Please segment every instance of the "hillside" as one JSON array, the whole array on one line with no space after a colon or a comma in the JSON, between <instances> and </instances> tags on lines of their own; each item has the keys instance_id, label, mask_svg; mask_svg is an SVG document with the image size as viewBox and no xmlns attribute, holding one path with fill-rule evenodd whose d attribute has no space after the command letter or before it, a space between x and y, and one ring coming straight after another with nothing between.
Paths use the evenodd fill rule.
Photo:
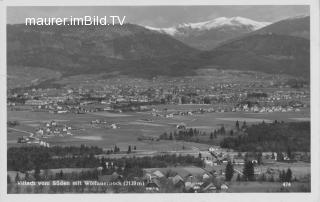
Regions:
<instances>
[{"instance_id":1,"label":"hillside","mask_svg":"<svg viewBox=\"0 0 320 202\"><path fill-rule=\"evenodd\" d=\"M7 57L8 67L46 68L65 76L83 74L116 73L136 77L150 78L158 75L175 76L195 75L196 69L211 68L259 71L269 73L284 73L309 78L310 67L310 47L309 40L298 37L274 34L263 34L258 33L229 41L209 51L200 51L185 44L169 35L150 30L140 26L131 24L127 24L123 26L106 27L100 26L39 26L7 25ZM215 40L208 36L208 40Z\"/></svg>"},{"instance_id":2,"label":"hillside","mask_svg":"<svg viewBox=\"0 0 320 202\"><path fill-rule=\"evenodd\" d=\"M298 37L286 36L282 35L270 34L251 35L225 44L210 51L204 52L199 55L202 59L207 61L208 67L213 66L223 69L250 70L259 71L270 73L284 73L308 78L310 71L310 45L309 40Z\"/></svg>"},{"instance_id":3,"label":"hillside","mask_svg":"<svg viewBox=\"0 0 320 202\"><path fill-rule=\"evenodd\" d=\"M294 17L279 21L264 27L251 33L252 34L265 34L272 33L282 35L286 35L300 37L308 39L310 38L310 16L304 16L300 17Z\"/></svg>"},{"instance_id":4,"label":"hillside","mask_svg":"<svg viewBox=\"0 0 320 202\"><path fill-rule=\"evenodd\" d=\"M185 59L188 61L189 56L198 52L198 51L164 34L156 33L139 26L130 24L122 26L109 27L93 26L80 27L56 26L44 27L17 25L8 25L7 52L7 57L9 65L47 68L67 74L93 73L117 71L124 74L137 74L143 76L151 76L159 74L166 74L170 75L176 71L177 62ZM182 65L186 65L186 69L185 73L188 73L188 64L182 62Z\"/></svg>"}]
</instances>

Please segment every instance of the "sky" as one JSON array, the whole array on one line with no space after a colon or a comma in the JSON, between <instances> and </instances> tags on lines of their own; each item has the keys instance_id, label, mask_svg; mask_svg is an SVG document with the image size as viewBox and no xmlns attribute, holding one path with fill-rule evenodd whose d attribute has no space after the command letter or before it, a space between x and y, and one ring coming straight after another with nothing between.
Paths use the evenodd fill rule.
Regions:
<instances>
[{"instance_id":1,"label":"sky","mask_svg":"<svg viewBox=\"0 0 320 202\"><path fill-rule=\"evenodd\" d=\"M111 15L126 16L126 22L147 26L160 27L170 27L182 23L198 22L205 21L219 17L234 17L238 16L252 19L253 20L267 22L275 22L287 18L302 15L309 15L309 6L299 5L294 6L290 5L257 6L245 5L247 6L232 5L227 6L102 6L62 7L58 6L50 7L7 7L7 23L9 24L24 23L26 17L62 17L82 17L86 15L95 16L109 16Z\"/></svg>"}]
</instances>

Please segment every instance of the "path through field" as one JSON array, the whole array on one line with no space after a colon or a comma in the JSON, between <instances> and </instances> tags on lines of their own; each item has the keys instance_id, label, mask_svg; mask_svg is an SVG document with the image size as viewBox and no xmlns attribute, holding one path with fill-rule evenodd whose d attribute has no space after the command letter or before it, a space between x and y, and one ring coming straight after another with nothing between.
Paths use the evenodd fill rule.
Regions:
<instances>
[{"instance_id":1,"label":"path through field","mask_svg":"<svg viewBox=\"0 0 320 202\"><path fill-rule=\"evenodd\" d=\"M7 128L18 132L25 133L29 134L29 137L35 138L33 136L35 135L31 132L21 130L13 128Z\"/></svg>"}]
</instances>

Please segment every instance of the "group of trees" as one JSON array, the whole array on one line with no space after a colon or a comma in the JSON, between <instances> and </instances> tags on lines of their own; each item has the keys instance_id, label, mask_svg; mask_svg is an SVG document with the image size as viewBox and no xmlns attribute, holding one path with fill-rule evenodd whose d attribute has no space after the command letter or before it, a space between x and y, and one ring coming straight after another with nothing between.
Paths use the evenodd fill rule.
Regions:
<instances>
[{"instance_id":1,"label":"group of trees","mask_svg":"<svg viewBox=\"0 0 320 202\"><path fill-rule=\"evenodd\" d=\"M201 158L188 155L187 156L175 155L158 155L160 156L147 157L143 157L135 158L137 157L129 158L122 158L118 159L102 158L100 160L100 165L103 167L102 174L110 174L116 172L120 174L129 179L136 177L142 177L142 168L152 168L156 167L160 168L164 167L182 165L190 165L202 167L203 165ZM112 162L111 166L106 167L106 162Z\"/></svg>"},{"instance_id":2,"label":"group of trees","mask_svg":"<svg viewBox=\"0 0 320 202\"><path fill-rule=\"evenodd\" d=\"M310 122L296 122L286 123L282 122L266 123L263 122L255 125L248 126L244 134L241 134L235 137L227 137L223 139L220 143L220 147L234 149L240 151L280 151L282 152L290 150L290 152L295 151L301 151L310 152Z\"/></svg>"},{"instance_id":3,"label":"group of trees","mask_svg":"<svg viewBox=\"0 0 320 202\"><path fill-rule=\"evenodd\" d=\"M38 168L45 169L50 168L73 167L93 167L99 165L99 161L94 157L97 154L102 154L103 152L101 148L95 147L90 147L82 145L80 147L76 147L72 146L68 147L61 147L57 146L48 148L46 147L32 146L16 147L12 147L8 148L7 155L7 160L8 170L24 171L31 170Z\"/></svg>"},{"instance_id":4,"label":"group of trees","mask_svg":"<svg viewBox=\"0 0 320 202\"><path fill-rule=\"evenodd\" d=\"M27 146L23 147L10 147L8 150L8 155L18 153L25 153L30 154L39 152L42 153L47 153L51 156L68 156L72 155L79 156L88 156L91 154L99 154L103 153L103 149L95 146L88 146L81 144L83 145L77 146L63 146L65 147L56 146L48 148L48 147Z\"/></svg>"},{"instance_id":5,"label":"group of trees","mask_svg":"<svg viewBox=\"0 0 320 202\"><path fill-rule=\"evenodd\" d=\"M288 168L287 171L283 170L279 173L279 178L280 182L291 182L292 180L292 172L290 168Z\"/></svg>"},{"instance_id":6,"label":"group of trees","mask_svg":"<svg viewBox=\"0 0 320 202\"><path fill-rule=\"evenodd\" d=\"M207 135L206 132L200 132L202 131L195 129L197 128L191 128L183 130L182 130L171 132L169 134L165 132L161 135L160 136L159 138L165 140L176 140L191 141L197 139L198 136L203 136Z\"/></svg>"},{"instance_id":7,"label":"group of trees","mask_svg":"<svg viewBox=\"0 0 320 202\"><path fill-rule=\"evenodd\" d=\"M32 181L40 181L51 180L49 181L56 180L68 180L72 181L81 180L98 180L98 177L99 173L97 169L88 170L84 170L80 172L78 172L64 173L62 169L58 172L55 173L51 172L48 168L41 173L41 174L35 170L33 173L26 172L24 176L23 177L17 172L15 177L14 182L21 181L21 180ZM7 182L9 185L12 181L9 175L7 177Z\"/></svg>"},{"instance_id":8,"label":"group of trees","mask_svg":"<svg viewBox=\"0 0 320 202\"><path fill-rule=\"evenodd\" d=\"M118 159L104 158L98 159L100 158L95 157L94 153L101 150L95 147L88 147L82 146L78 148L74 147L69 147L67 148L63 147L47 148L34 146L32 147L13 147L8 149L8 170L20 171L25 173L29 173L26 171L33 171L35 180L40 179L40 170L44 170L62 168L92 168L103 167L103 173L111 173L115 171L120 173L125 176L142 176L142 168L163 167L181 165L193 165L202 167L203 165L201 158L188 155L187 156L167 155L163 155L150 157L132 158L122 158ZM106 168L106 162L113 162L111 167ZM130 145L128 150L132 150ZM133 150L137 149L134 145ZM70 153L65 151L74 151Z\"/></svg>"},{"instance_id":9,"label":"group of trees","mask_svg":"<svg viewBox=\"0 0 320 202\"><path fill-rule=\"evenodd\" d=\"M255 179L254 172L254 163L253 165L252 161L246 161L244 165L243 172L243 180L248 181L253 181Z\"/></svg>"},{"instance_id":10,"label":"group of trees","mask_svg":"<svg viewBox=\"0 0 320 202\"><path fill-rule=\"evenodd\" d=\"M248 99L253 98L259 99L260 98L266 98L269 96L265 93L261 92L254 92L252 93L248 93L247 96Z\"/></svg>"},{"instance_id":11,"label":"group of trees","mask_svg":"<svg viewBox=\"0 0 320 202\"><path fill-rule=\"evenodd\" d=\"M254 171L254 163L253 165L252 161L246 161L243 168L243 173L242 178L239 173L237 177L237 181L242 181L240 180L247 181L251 181L255 180ZM232 178L234 174L234 171L233 164L229 161L226 166L225 171L225 177L226 181L231 181Z\"/></svg>"},{"instance_id":12,"label":"group of trees","mask_svg":"<svg viewBox=\"0 0 320 202\"><path fill-rule=\"evenodd\" d=\"M254 168L255 164L251 162L253 161L246 161L243 168L242 175L242 177L239 172L236 179L236 181L252 181L256 180L263 181L267 181L274 182L275 180L273 174L268 177L263 173L257 178L256 179L255 172ZM281 182L291 182L293 177L292 171L289 167L286 171L284 170L280 171L279 174L279 179L277 179ZM233 164L229 161L226 166L225 169L225 180L227 181L231 181L232 177L233 179L234 171Z\"/></svg>"},{"instance_id":13,"label":"group of trees","mask_svg":"<svg viewBox=\"0 0 320 202\"><path fill-rule=\"evenodd\" d=\"M127 152L128 154L132 152L132 150L136 150L136 146L133 146L133 149L131 145L129 145L128 148Z\"/></svg>"},{"instance_id":14,"label":"group of trees","mask_svg":"<svg viewBox=\"0 0 320 202\"><path fill-rule=\"evenodd\" d=\"M19 122L17 121L7 121L7 127L11 127L12 128L19 125Z\"/></svg>"},{"instance_id":15,"label":"group of trees","mask_svg":"<svg viewBox=\"0 0 320 202\"><path fill-rule=\"evenodd\" d=\"M107 154L120 153L120 148L116 145L115 144L114 148L106 151ZM130 145L129 144L127 152L128 154L132 152L132 150L136 150L136 146L133 146L133 147Z\"/></svg>"},{"instance_id":16,"label":"group of trees","mask_svg":"<svg viewBox=\"0 0 320 202\"><path fill-rule=\"evenodd\" d=\"M195 128L191 128L183 130L174 131L173 134L171 131L169 134L166 132L162 133L159 138L163 140L178 140L195 142L208 143L208 141L207 140L203 140L203 138L199 138L199 137L204 136L209 136L210 141L211 140L216 139L218 135L225 135L228 133L227 132L224 126L219 127L221 128L216 129L212 132L209 135L207 132L203 131L201 131ZM232 130L231 129L229 134L232 135L234 134L234 131Z\"/></svg>"},{"instance_id":17,"label":"group of trees","mask_svg":"<svg viewBox=\"0 0 320 202\"><path fill-rule=\"evenodd\" d=\"M120 152L120 148L116 145L115 144L113 152L116 153Z\"/></svg>"},{"instance_id":18,"label":"group of trees","mask_svg":"<svg viewBox=\"0 0 320 202\"><path fill-rule=\"evenodd\" d=\"M236 131L244 130L248 127L246 121L243 121L243 123L241 127L240 126L240 122L237 120L235 125Z\"/></svg>"},{"instance_id":19,"label":"group of trees","mask_svg":"<svg viewBox=\"0 0 320 202\"><path fill-rule=\"evenodd\" d=\"M231 181L232 178L234 174L234 171L233 164L229 161L226 166L225 173L225 177L226 181Z\"/></svg>"}]
</instances>

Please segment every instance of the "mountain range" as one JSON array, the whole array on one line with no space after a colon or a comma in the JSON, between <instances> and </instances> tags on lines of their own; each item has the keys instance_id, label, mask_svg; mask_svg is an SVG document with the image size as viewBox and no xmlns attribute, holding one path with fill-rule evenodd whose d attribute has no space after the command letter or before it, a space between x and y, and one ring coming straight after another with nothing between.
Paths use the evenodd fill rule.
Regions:
<instances>
[{"instance_id":1,"label":"mountain range","mask_svg":"<svg viewBox=\"0 0 320 202\"><path fill-rule=\"evenodd\" d=\"M220 18L210 21L180 25L174 32L166 32L160 29L148 28L133 24L117 25L112 27L96 26L28 26L21 24L7 25L7 60L8 66L24 66L51 69L65 75L105 73L115 72L136 77L152 77L160 75L175 76L194 75L197 69L208 68L251 70L272 73L285 73L309 78L310 60L309 21L309 17L290 18L274 23L258 22L239 17L233 18ZM189 40L191 35L198 36L195 41L199 40L215 48L210 49L206 48L196 48L183 40Z\"/></svg>"},{"instance_id":2,"label":"mountain range","mask_svg":"<svg viewBox=\"0 0 320 202\"><path fill-rule=\"evenodd\" d=\"M269 26L264 27L253 32L250 34L265 34L272 33L282 35L286 35L300 37L307 39L310 39L310 16L298 16L294 17L282 20L269 25Z\"/></svg>"},{"instance_id":3,"label":"mountain range","mask_svg":"<svg viewBox=\"0 0 320 202\"><path fill-rule=\"evenodd\" d=\"M165 28L157 28L146 26L146 28L158 32L167 34L178 40L179 40L192 47L202 50L208 50L212 49L218 45L222 42L230 39L235 38L259 29L268 25L272 23L268 22L260 22L252 20L247 18L239 17L234 17L228 18L224 17L220 17L208 21L193 23L186 23L180 24L176 26Z\"/></svg>"}]
</instances>

